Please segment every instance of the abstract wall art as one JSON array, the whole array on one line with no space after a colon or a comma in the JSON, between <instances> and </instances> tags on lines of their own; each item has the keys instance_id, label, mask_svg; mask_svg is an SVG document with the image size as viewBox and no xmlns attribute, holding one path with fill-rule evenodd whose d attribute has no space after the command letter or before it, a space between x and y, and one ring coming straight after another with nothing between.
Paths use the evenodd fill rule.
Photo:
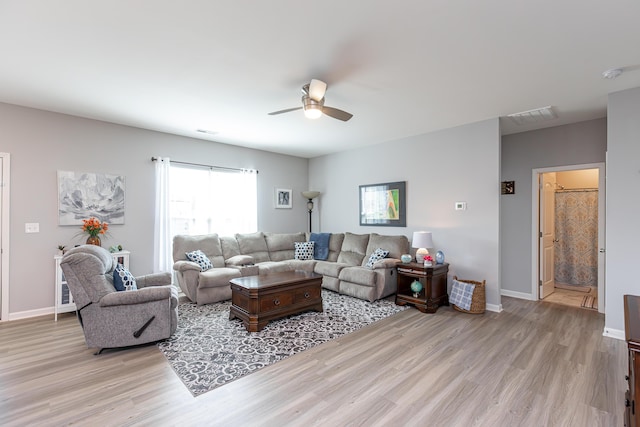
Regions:
<instances>
[{"instance_id":1,"label":"abstract wall art","mask_svg":"<svg viewBox=\"0 0 640 427\"><path fill-rule=\"evenodd\" d=\"M124 176L108 174L81 172L58 171L58 201L59 225L83 225L82 220L93 217L110 224L124 224L125 198L125 183Z\"/></svg>"}]
</instances>

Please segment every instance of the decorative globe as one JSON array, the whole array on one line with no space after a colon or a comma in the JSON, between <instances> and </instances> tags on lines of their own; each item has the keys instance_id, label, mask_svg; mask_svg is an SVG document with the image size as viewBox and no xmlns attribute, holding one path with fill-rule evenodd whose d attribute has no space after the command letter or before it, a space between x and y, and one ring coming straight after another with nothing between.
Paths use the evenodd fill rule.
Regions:
<instances>
[{"instance_id":1,"label":"decorative globe","mask_svg":"<svg viewBox=\"0 0 640 427\"><path fill-rule=\"evenodd\" d=\"M445 257L443 252L439 250L437 252L435 257L437 265L438 264L443 264L444 262Z\"/></svg>"},{"instance_id":2,"label":"decorative globe","mask_svg":"<svg viewBox=\"0 0 640 427\"><path fill-rule=\"evenodd\" d=\"M412 282L410 286L411 290L416 294L418 294L423 288L423 287L422 283L416 280Z\"/></svg>"},{"instance_id":3,"label":"decorative globe","mask_svg":"<svg viewBox=\"0 0 640 427\"><path fill-rule=\"evenodd\" d=\"M402 263L407 263L411 262L412 258L411 255L407 254L403 254L402 256L401 254L401 259Z\"/></svg>"}]
</instances>

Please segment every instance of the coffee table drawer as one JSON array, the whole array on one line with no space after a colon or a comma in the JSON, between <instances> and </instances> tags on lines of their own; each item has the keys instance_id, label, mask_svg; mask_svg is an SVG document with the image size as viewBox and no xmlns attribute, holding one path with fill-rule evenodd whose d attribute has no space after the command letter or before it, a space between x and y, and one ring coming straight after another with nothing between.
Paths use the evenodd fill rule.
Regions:
<instances>
[{"instance_id":1,"label":"coffee table drawer","mask_svg":"<svg viewBox=\"0 0 640 427\"><path fill-rule=\"evenodd\" d=\"M266 295L259 298L260 302L260 312L267 312L272 310L281 308L289 306L293 304L294 299L292 293L277 293L279 294Z\"/></svg>"},{"instance_id":2,"label":"coffee table drawer","mask_svg":"<svg viewBox=\"0 0 640 427\"><path fill-rule=\"evenodd\" d=\"M314 300L315 299L319 299L321 296L321 288L315 286L305 287L306 288L297 289L294 294L294 303L301 303Z\"/></svg>"}]
</instances>

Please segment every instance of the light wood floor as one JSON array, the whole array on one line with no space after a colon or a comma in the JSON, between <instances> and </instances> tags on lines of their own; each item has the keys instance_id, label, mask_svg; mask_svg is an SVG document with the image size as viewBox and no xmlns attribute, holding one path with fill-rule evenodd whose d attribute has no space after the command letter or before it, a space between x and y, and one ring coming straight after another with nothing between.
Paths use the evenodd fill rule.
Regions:
<instances>
[{"instance_id":1,"label":"light wood floor","mask_svg":"<svg viewBox=\"0 0 640 427\"><path fill-rule=\"evenodd\" d=\"M413 308L359 331L296 355L196 398L192 397L154 345L96 355L86 349L78 322L72 314L63 315L56 324L51 316L0 324L0 426L52 425L103 426L151 425L156 426L310 426L618 426L622 425L627 357L625 342L602 336L604 316L594 311L541 302L535 302L503 297L504 312L479 315L462 314L444 306L435 314L423 314Z\"/></svg>"}]
</instances>

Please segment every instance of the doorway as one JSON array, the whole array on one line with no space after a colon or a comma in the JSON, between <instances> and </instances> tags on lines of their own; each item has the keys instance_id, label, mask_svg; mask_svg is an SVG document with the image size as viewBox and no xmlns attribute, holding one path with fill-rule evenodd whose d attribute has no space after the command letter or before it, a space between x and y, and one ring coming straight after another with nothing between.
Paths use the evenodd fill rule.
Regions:
<instances>
[{"instance_id":1,"label":"doorway","mask_svg":"<svg viewBox=\"0 0 640 427\"><path fill-rule=\"evenodd\" d=\"M10 155L7 153L0 153L0 321L8 320L9 314L9 201L10 165Z\"/></svg>"},{"instance_id":2,"label":"doorway","mask_svg":"<svg viewBox=\"0 0 640 427\"><path fill-rule=\"evenodd\" d=\"M604 239L605 186L604 163L537 169L533 169L532 184L533 209L532 234L532 294L536 299L598 310L604 314L604 267L605 262Z\"/></svg>"}]
</instances>

